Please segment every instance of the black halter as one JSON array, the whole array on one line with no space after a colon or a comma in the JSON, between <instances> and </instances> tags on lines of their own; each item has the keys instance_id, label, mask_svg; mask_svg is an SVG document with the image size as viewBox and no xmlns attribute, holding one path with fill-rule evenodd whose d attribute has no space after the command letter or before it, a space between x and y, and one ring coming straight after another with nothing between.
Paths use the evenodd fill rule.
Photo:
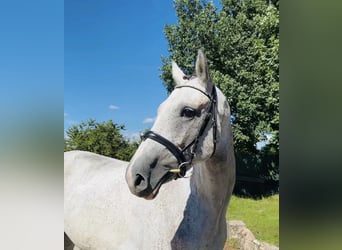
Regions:
<instances>
[{"instance_id":1,"label":"black halter","mask_svg":"<svg viewBox=\"0 0 342 250\"><path fill-rule=\"evenodd\" d=\"M198 143L200 138L203 134L211 118L213 130L213 151L210 157L211 158L214 154L216 150L216 138L217 124L216 117L217 95L215 86L213 84L211 95L195 87L187 85L181 85L174 88L181 88L185 87L192 88L200 92L205 95L210 99L210 103L207 110L206 115L198 134L194 140L182 149L181 149L171 142L164 137L152 131L148 131L142 135L142 139L145 140L149 138L163 145L176 157L178 164L178 169L171 169L170 172L177 173L176 177L184 177L187 170L191 167L193 159L197 149ZM191 146L190 158L187 160L184 154Z\"/></svg>"}]
</instances>

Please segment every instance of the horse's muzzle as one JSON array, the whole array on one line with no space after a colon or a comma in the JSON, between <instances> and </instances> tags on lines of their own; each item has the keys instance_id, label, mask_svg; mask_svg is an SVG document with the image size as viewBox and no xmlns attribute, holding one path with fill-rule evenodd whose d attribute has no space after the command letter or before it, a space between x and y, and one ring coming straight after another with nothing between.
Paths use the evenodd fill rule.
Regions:
<instances>
[{"instance_id":1,"label":"horse's muzzle","mask_svg":"<svg viewBox=\"0 0 342 250\"><path fill-rule=\"evenodd\" d=\"M126 181L130 190L133 195L147 199L154 199L157 195L161 186L165 183L173 179L174 179L175 174L170 172L169 169L160 166L156 168L157 161L152 161L154 162L147 167L143 168L145 167L134 166L134 164L129 165L126 171Z\"/></svg>"}]
</instances>

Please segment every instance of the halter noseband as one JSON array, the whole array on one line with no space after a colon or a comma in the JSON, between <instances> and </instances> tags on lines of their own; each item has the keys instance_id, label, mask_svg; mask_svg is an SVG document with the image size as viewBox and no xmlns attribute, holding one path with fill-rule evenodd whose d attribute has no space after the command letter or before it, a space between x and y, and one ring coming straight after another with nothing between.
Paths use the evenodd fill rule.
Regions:
<instances>
[{"instance_id":1,"label":"halter noseband","mask_svg":"<svg viewBox=\"0 0 342 250\"><path fill-rule=\"evenodd\" d=\"M205 95L210 99L210 103L204 120L198 134L195 139L182 149L178 147L173 143L164 137L152 131L148 131L142 135L142 140L151 139L161 144L167 148L176 158L178 163L178 168L168 171L176 174L176 178L180 177L181 178L185 176L187 170L191 167L193 159L197 149L199 139L203 134L211 118L213 130L213 151L210 157L211 158L214 154L216 150L216 134L217 130L216 111L217 95L215 86L213 84L211 95L195 87L187 85L181 85L174 88L181 88L186 87L194 89L200 92ZM190 159L187 161L184 152L192 147L190 154Z\"/></svg>"}]
</instances>

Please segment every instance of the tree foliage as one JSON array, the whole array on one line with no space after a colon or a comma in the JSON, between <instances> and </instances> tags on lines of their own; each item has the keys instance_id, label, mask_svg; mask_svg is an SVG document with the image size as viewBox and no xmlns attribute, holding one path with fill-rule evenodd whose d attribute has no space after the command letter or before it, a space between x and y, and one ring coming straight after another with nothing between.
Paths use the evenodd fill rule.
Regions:
<instances>
[{"instance_id":1,"label":"tree foliage","mask_svg":"<svg viewBox=\"0 0 342 250\"><path fill-rule=\"evenodd\" d=\"M176 61L186 74L191 74L193 69L198 49L203 47L208 58L210 71L212 80L223 92L229 101L233 118L233 128L234 142L236 153L240 155L251 155L266 154L279 155L279 21L279 0L221 0L222 9L218 10L214 3L203 0L175 0L174 5L178 21L176 25L166 25L164 30L169 46L170 56L162 58L161 77L168 92L172 91L174 87L171 72L171 59ZM265 133L272 134L272 138L270 142L261 152L256 148L257 142L266 139ZM272 169L272 178L278 175L278 166L276 170ZM265 176L265 173L260 173L260 176Z\"/></svg>"},{"instance_id":2,"label":"tree foliage","mask_svg":"<svg viewBox=\"0 0 342 250\"><path fill-rule=\"evenodd\" d=\"M93 119L90 119L86 122L82 122L78 125L74 125L67 130L67 138L65 141L64 151L75 150L81 150L88 151L114 158L124 160L130 160L136 150L138 146L138 142L131 142L124 138L124 137L121 133L122 130L124 130L124 126L115 124L112 120L105 122L97 122Z\"/></svg>"}]
</instances>

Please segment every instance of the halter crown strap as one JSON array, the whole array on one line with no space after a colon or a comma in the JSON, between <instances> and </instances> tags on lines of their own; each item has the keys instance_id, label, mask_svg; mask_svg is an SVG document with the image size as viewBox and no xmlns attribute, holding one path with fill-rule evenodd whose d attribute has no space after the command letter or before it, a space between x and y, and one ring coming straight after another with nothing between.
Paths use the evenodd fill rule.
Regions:
<instances>
[{"instance_id":1,"label":"halter crown strap","mask_svg":"<svg viewBox=\"0 0 342 250\"><path fill-rule=\"evenodd\" d=\"M212 100L212 97L208 94L202 90L193 86L187 85L178 85L180 86L176 86L175 89L178 88L184 88L182 87L192 88L200 92L206 96L211 100ZM215 86L212 87L215 88Z\"/></svg>"}]
</instances>

